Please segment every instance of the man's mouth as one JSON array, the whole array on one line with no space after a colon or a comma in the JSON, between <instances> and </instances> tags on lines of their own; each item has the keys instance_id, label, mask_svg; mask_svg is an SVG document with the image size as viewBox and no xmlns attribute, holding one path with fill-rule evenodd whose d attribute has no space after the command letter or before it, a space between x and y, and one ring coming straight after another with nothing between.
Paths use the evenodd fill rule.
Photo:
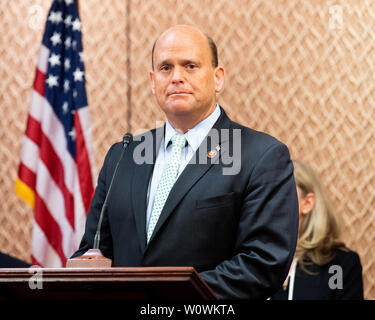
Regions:
<instances>
[{"instance_id":1,"label":"man's mouth","mask_svg":"<svg viewBox=\"0 0 375 320\"><path fill-rule=\"evenodd\" d=\"M174 91L168 94L171 96L178 95L186 95L191 94L190 92L182 91Z\"/></svg>"}]
</instances>

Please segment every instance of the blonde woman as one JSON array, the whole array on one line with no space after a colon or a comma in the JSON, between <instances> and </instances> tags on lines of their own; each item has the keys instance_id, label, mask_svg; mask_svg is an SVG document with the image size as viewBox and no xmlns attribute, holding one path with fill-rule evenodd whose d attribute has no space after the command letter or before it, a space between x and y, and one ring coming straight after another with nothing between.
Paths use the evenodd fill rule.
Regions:
<instances>
[{"instance_id":1,"label":"blonde woman","mask_svg":"<svg viewBox=\"0 0 375 320\"><path fill-rule=\"evenodd\" d=\"M340 239L340 225L326 192L314 172L309 166L298 161L294 161L295 170L294 171L299 203L299 235L295 257L289 275L285 281L282 289L271 297L275 300L339 300L343 299L350 300L363 299L363 290L362 269L359 257L357 253L348 249Z\"/></svg>"}]
</instances>

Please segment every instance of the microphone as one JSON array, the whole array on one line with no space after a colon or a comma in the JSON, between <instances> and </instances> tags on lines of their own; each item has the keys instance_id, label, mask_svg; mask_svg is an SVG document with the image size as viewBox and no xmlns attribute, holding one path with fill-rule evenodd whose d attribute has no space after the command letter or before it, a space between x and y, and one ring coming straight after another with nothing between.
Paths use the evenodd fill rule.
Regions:
<instances>
[{"instance_id":1,"label":"microphone","mask_svg":"<svg viewBox=\"0 0 375 320\"><path fill-rule=\"evenodd\" d=\"M94 240L93 249L99 249L100 244L101 228L103 217L105 213L107 210L107 202L111 192L114 179L116 177L119 165L123 157L125 151L129 144L133 141L133 137L131 133L126 133L123 137L122 141L123 145L122 151L120 156L117 162L112 178L105 198L101 211Z\"/></svg>"},{"instance_id":2,"label":"microphone","mask_svg":"<svg viewBox=\"0 0 375 320\"><path fill-rule=\"evenodd\" d=\"M96 232L94 239L93 249L89 249L86 253L81 256L73 258L68 259L66 265L67 268L110 268L112 265L112 260L104 257L101 252L99 248L100 244L100 238L101 228L103 217L107 210L107 202L111 192L114 179L116 177L120 161L123 159L124 152L127 147L132 141L133 137L130 133L126 133L123 138L122 142L123 146L121 154L117 162L103 205L100 214Z\"/></svg>"},{"instance_id":3,"label":"microphone","mask_svg":"<svg viewBox=\"0 0 375 320\"><path fill-rule=\"evenodd\" d=\"M123 140L122 141L125 149L133 140L133 137L131 133L127 133L123 136Z\"/></svg>"}]
</instances>

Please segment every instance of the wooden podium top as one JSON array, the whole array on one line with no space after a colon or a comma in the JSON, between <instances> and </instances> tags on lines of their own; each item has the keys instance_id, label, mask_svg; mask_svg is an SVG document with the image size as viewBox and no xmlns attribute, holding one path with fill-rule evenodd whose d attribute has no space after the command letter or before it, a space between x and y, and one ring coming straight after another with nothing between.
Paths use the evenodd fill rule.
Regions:
<instances>
[{"instance_id":1,"label":"wooden podium top","mask_svg":"<svg viewBox=\"0 0 375 320\"><path fill-rule=\"evenodd\" d=\"M171 267L107 268L30 268L0 269L0 299L10 300L14 299L29 300L138 300L144 299L163 300L216 300L217 298L213 292L193 267Z\"/></svg>"}]
</instances>

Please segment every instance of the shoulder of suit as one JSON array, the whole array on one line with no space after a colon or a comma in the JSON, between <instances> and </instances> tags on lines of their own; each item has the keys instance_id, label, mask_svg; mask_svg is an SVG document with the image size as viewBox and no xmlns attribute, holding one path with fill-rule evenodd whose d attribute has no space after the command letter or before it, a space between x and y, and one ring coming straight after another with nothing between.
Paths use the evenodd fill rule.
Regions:
<instances>
[{"instance_id":1,"label":"shoulder of suit","mask_svg":"<svg viewBox=\"0 0 375 320\"><path fill-rule=\"evenodd\" d=\"M284 143L279 140L275 137L265 132L259 131L249 127L240 124L230 120L231 122L231 128L233 129L237 129L241 130L241 138L243 139L243 143L248 144L256 144L261 146L266 149L270 146L273 145L277 146L278 145L284 145Z\"/></svg>"},{"instance_id":2,"label":"shoulder of suit","mask_svg":"<svg viewBox=\"0 0 375 320\"><path fill-rule=\"evenodd\" d=\"M338 264L357 265L361 265L360 258L358 253L347 248L342 248L344 249L337 248L339 249L335 249L335 256L331 264L337 263Z\"/></svg>"}]
</instances>

